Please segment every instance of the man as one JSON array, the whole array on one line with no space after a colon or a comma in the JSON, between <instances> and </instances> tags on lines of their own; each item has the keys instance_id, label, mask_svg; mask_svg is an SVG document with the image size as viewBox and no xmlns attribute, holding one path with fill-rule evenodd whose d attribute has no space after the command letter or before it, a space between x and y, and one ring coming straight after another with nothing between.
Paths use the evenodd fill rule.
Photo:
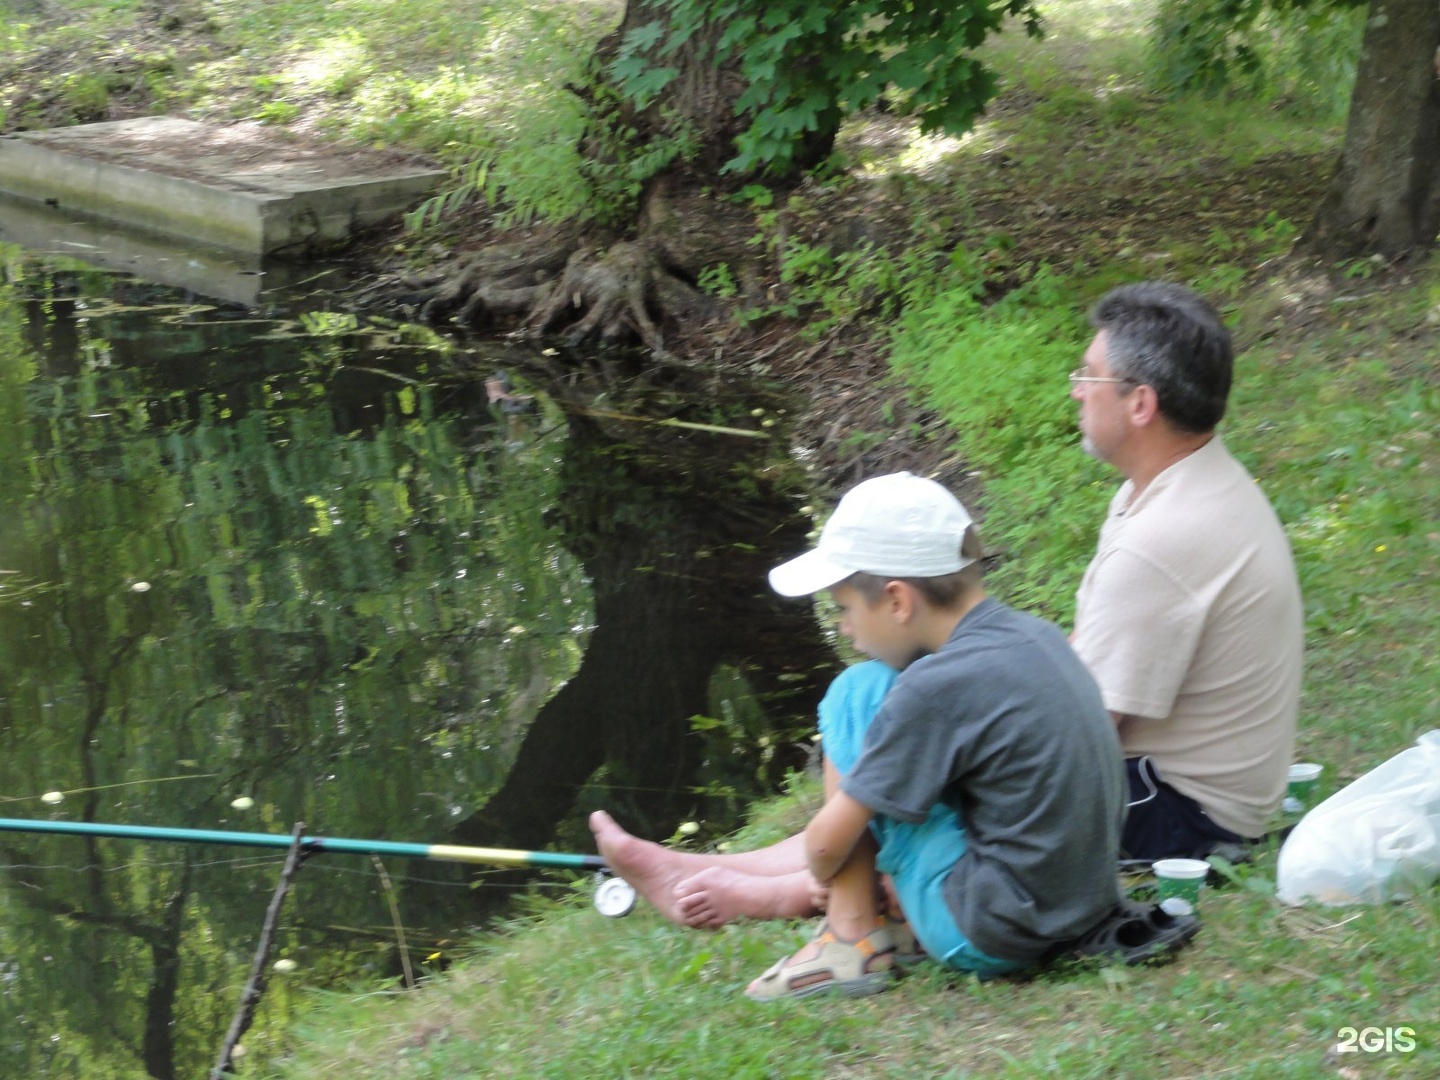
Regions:
<instances>
[{"instance_id":1,"label":"man","mask_svg":"<svg viewBox=\"0 0 1440 1080\"><path fill-rule=\"evenodd\" d=\"M1206 855L1219 844L1259 838L1283 796L1294 741L1301 676L1303 613L1292 555L1283 528L1262 492L1217 435L1231 384L1233 354L1229 335L1215 310L1189 289L1160 282L1115 288L1091 310L1095 335L1071 380L1085 450L1124 474L1077 596L1073 646L1099 683L1126 758L1131 801L1121 847L1132 859Z\"/></svg>"}]
</instances>

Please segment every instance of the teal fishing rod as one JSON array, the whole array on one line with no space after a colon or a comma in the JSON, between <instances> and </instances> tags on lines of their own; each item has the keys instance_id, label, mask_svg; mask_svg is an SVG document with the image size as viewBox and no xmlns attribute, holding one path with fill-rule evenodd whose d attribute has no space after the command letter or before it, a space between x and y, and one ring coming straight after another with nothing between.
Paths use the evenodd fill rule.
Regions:
<instances>
[{"instance_id":1,"label":"teal fishing rod","mask_svg":"<svg viewBox=\"0 0 1440 1080\"><path fill-rule=\"evenodd\" d=\"M126 839L288 849L296 843L304 854L330 852L383 855L448 862L519 867L543 867L591 870L604 877L596 891L595 905L602 913L610 916L627 914L634 902L634 889L621 879L613 876L602 856L454 845L412 843L302 835L297 841L290 835L160 827L76 821L59 821L0 818L0 831L60 834Z\"/></svg>"}]
</instances>

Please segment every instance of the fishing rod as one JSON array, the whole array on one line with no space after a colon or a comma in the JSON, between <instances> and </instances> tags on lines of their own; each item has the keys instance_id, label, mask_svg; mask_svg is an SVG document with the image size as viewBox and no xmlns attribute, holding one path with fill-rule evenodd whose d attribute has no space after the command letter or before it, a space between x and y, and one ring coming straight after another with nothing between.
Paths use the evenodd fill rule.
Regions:
<instances>
[{"instance_id":1,"label":"fishing rod","mask_svg":"<svg viewBox=\"0 0 1440 1080\"><path fill-rule=\"evenodd\" d=\"M455 845L413 843L303 835L296 841L291 835L145 826L108 823L0 818L0 831L61 834L128 839L290 849L296 843L304 854L333 852L386 855L435 861L505 866L566 868L595 871L599 880L594 900L597 910L610 917L628 914L635 902L635 889L621 878L615 876L602 856Z\"/></svg>"}]
</instances>

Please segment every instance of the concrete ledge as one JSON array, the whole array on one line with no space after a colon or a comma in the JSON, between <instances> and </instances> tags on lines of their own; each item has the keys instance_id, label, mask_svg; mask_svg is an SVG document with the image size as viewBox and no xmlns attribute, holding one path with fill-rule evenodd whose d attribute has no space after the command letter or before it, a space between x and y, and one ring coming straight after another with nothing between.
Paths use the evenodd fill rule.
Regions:
<instances>
[{"instance_id":1,"label":"concrete ledge","mask_svg":"<svg viewBox=\"0 0 1440 1080\"><path fill-rule=\"evenodd\" d=\"M357 229L393 218L437 189L445 172L400 161L380 153L323 144L304 146L285 142L256 126L217 127L176 118L156 117L18 134L0 138L0 192L62 210L211 246L257 255L280 253L297 255L341 244Z\"/></svg>"}]
</instances>

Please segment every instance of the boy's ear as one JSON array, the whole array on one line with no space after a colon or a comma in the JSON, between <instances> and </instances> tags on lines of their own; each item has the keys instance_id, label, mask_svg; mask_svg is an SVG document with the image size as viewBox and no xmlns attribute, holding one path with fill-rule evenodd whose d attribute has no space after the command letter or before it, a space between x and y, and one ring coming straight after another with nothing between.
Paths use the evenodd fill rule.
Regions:
<instances>
[{"instance_id":1,"label":"boy's ear","mask_svg":"<svg viewBox=\"0 0 1440 1080\"><path fill-rule=\"evenodd\" d=\"M916 613L919 595L913 586L904 581L896 579L886 582L883 599L888 611L897 622L906 622Z\"/></svg>"}]
</instances>

